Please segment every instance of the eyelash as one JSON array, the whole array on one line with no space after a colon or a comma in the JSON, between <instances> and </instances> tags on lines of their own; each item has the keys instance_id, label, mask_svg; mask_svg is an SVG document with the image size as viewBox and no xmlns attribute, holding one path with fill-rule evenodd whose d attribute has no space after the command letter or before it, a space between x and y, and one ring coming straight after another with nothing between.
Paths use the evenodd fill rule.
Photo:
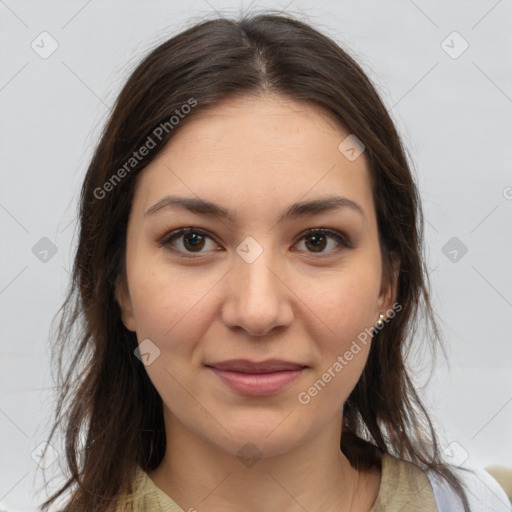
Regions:
<instances>
[{"instance_id":1,"label":"eyelash","mask_svg":"<svg viewBox=\"0 0 512 512\"><path fill-rule=\"evenodd\" d=\"M199 228L189 227L174 230L166 234L159 242L160 246L164 247L180 256L187 258L196 258L201 256L192 255L195 254L199 255L203 252L193 253L186 253L171 246L171 242L187 234L195 233L215 241L207 232ZM342 251L342 250L352 248L352 246L342 234L334 230L326 228L310 228L302 234L297 243L310 236L317 235L327 235L334 239L342 247L326 253L321 253L307 252L317 258L329 257Z\"/></svg>"}]
</instances>

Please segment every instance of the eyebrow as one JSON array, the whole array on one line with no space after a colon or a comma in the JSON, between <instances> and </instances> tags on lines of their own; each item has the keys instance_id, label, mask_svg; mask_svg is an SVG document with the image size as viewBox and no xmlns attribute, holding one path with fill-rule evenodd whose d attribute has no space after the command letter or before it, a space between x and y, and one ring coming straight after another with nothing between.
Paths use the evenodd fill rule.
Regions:
<instances>
[{"instance_id":1,"label":"eyebrow","mask_svg":"<svg viewBox=\"0 0 512 512\"><path fill-rule=\"evenodd\" d=\"M170 208L177 207L185 209L193 213L221 219L225 219L234 223L235 219L234 214L225 208L215 203L199 198L192 198L167 195L152 206L144 213L145 217L153 215L159 211ZM366 217L363 209L359 204L347 198L340 196L329 196L307 201L298 202L293 204L284 211L279 218L278 222L294 219L302 216L318 214L328 211L343 209L348 208L358 213L365 219Z\"/></svg>"}]
</instances>

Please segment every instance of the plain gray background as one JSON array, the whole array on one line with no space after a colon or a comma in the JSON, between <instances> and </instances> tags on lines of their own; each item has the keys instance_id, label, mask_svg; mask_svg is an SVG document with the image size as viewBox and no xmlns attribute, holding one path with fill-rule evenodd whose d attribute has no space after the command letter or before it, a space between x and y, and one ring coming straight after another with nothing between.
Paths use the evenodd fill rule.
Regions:
<instances>
[{"instance_id":1,"label":"plain gray background","mask_svg":"<svg viewBox=\"0 0 512 512\"><path fill-rule=\"evenodd\" d=\"M426 368L411 360L418 385L453 462L469 466L512 465L512 345L511 341L512 295L511 253L512 245L512 145L510 140L512 112L512 0L446 1L441 0L244 2L204 0L189 2L165 1L32 1L0 0L0 39L3 55L0 73L0 141L1 163L0 218L2 240L0 286L1 329L0 364L0 509L15 512L36 510L35 490L42 486L41 472L31 454L46 438L54 402L48 348L50 323L62 301L72 262L77 195L88 163L110 107L129 72L149 50L193 22L216 14L229 15L271 8L297 13L343 45L370 76L392 114L411 157L423 202L426 220L425 234L434 301L447 339L450 370L440 356L429 384ZM57 252L44 263L36 254L44 236L56 246ZM428 357L420 332L417 341L420 355ZM48 476L58 473L58 461L47 469ZM49 57L52 44L59 46Z\"/></svg>"}]
</instances>

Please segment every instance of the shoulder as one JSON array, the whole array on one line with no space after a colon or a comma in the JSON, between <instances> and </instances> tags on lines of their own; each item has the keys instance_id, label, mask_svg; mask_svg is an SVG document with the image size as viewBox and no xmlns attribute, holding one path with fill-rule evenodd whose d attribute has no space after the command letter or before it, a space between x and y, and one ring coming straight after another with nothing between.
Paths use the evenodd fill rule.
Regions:
<instances>
[{"instance_id":1,"label":"shoulder","mask_svg":"<svg viewBox=\"0 0 512 512\"><path fill-rule=\"evenodd\" d=\"M463 485L466 492L471 510L477 512L512 512L512 507L508 498L504 491L489 473L482 469L468 468L461 468L454 466L451 468ZM464 512L463 506L454 491L447 483L432 472L426 472L434 493L439 511L460 512Z\"/></svg>"},{"instance_id":2,"label":"shoulder","mask_svg":"<svg viewBox=\"0 0 512 512\"><path fill-rule=\"evenodd\" d=\"M132 493L123 497L117 509L118 512L151 512L155 511L164 512L185 512L178 505L153 482L146 472L137 466L133 481L132 488Z\"/></svg>"},{"instance_id":3,"label":"shoulder","mask_svg":"<svg viewBox=\"0 0 512 512\"><path fill-rule=\"evenodd\" d=\"M423 512L437 512L435 497L426 474L419 468L410 462L398 459L388 454L384 453L381 457L381 481L378 496L370 512L383 512L391 510L399 510L402 512L416 512L420 510Z\"/></svg>"},{"instance_id":4,"label":"shoulder","mask_svg":"<svg viewBox=\"0 0 512 512\"><path fill-rule=\"evenodd\" d=\"M422 511L453 512L464 512L464 508L458 496L448 483L430 471L425 472L413 463L395 458L388 454L382 454L382 472L381 483L377 499L371 512L378 512L388 510L414 511L420 505ZM452 465L451 469L460 480L466 492L471 512L512 512L512 507L506 494L493 477L483 469L473 468L460 468Z\"/></svg>"}]
</instances>

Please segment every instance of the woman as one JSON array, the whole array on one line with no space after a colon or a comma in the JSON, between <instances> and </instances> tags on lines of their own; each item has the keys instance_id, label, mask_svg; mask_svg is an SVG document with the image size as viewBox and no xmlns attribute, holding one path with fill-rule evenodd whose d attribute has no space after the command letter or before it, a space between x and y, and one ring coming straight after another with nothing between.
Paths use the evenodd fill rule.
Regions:
<instances>
[{"instance_id":1,"label":"woman","mask_svg":"<svg viewBox=\"0 0 512 512\"><path fill-rule=\"evenodd\" d=\"M351 57L332 41L301 21L281 15L259 15L235 21L220 19L200 23L158 46L134 71L119 96L86 175L81 195L80 232L71 288L61 325L60 362L73 326L83 318L84 330L69 370L62 380L56 424L65 427L69 480L42 507L69 491L65 510L312 511L439 510L441 481L448 485L457 510L470 511L468 497L458 475L442 460L435 432L408 375L403 357L410 342L419 342L414 332L421 302L435 340L439 337L430 303L422 251L422 219L419 198L396 129L371 83Z\"/></svg>"}]
</instances>

